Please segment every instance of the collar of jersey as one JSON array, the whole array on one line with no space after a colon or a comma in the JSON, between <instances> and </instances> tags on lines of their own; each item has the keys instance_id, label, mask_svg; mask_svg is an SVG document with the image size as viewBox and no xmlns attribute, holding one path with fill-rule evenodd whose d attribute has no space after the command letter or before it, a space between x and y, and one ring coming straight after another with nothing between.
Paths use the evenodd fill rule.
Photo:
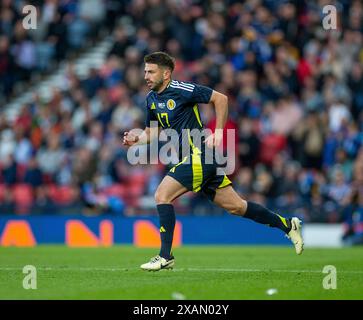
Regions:
<instances>
[{"instance_id":1,"label":"collar of jersey","mask_svg":"<svg viewBox=\"0 0 363 320\"><path fill-rule=\"evenodd\" d=\"M172 81L172 79L171 79L168 84L164 89L163 91L159 93L155 91L157 95L160 95L164 93L169 87Z\"/></svg>"}]
</instances>

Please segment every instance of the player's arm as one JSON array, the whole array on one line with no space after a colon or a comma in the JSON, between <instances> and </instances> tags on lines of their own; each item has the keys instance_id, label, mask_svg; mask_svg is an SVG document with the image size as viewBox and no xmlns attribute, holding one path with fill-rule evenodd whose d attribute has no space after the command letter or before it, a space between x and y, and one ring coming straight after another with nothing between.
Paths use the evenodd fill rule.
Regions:
<instances>
[{"instance_id":1,"label":"player's arm","mask_svg":"<svg viewBox=\"0 0 363 320\"><path fill-rule=\"evenodd\" d=\"M134 132L130 131L124 133L123 142L124 145L131 146L136 144L141 145L147 144L159 136L159 132L160 128L157 120L155 114L151 110L149 106L150 102L148 102L148 98L146 98L145 105L146 112L145 129L139 135Z\"/></svg>"},{"instance_id":2,"label":"player's arm","mask_svg":"<svg viewBox=\"0 0 363 320\"><path fill-rule=\"evenodd\" d=\"M138 135L132 132L133 131L125 132L124 135L123 140L123 144L128 146L137 145L142 145L150 143L150 142L158 137L159 133L159 127L145 127L141 134Z\"/></svg>"},{"instance_id":3,"label":"player's arm","mask_svg":"<svg viewBox=\"0 0 363 320\"><path fill-rule=\"evenodd\" d=\"M226 123L228 115L228 97L225 95L217 91L213 90L211 97L210 102L214 105L216 113L216 129L223 129Z\"/></svg>"},{"instance_id":4,"label":"player's arm","mask_svg":"<svg viewBox=\"0 0 363 320\"><path fill-rule=\"evenodd\" d=\"M220 92L213 90L211 97L209 102L213 104L215 108L216 116L216 128L214 134L207 138L205 142L208 147L216 146L220 145L223 138L223 129L226 123L228 116L228 97Z\"/></svg>"}]
</instances>

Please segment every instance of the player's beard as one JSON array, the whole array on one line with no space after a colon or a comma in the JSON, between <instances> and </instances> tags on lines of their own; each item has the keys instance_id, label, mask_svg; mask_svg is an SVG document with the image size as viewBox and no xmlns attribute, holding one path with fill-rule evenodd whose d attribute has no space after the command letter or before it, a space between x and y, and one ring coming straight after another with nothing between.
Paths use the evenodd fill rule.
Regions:
<instances>
[{"instance_id":1,"label":"player's beard","mask_svg":"<svg viewBox=\"0 0 363 320\"><path fill-rule=\"evenodd\" d=\"M154 82L151 88L151 90L156 91L158 91L162 86L164 82L164 81L162 78Z\"/></svg>"}]
</instances>

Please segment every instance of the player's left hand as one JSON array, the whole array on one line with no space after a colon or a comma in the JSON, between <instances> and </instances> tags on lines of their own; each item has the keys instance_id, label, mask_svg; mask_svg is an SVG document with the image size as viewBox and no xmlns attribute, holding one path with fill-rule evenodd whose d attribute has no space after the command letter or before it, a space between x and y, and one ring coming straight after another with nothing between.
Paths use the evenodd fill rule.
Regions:
<instances>
[{"instance_id":1,"label":"player's left hand","mask_svg":"<svg viewBox=\"0 0 363 320\"><path fill-rule=\"evenodd\" d=\"M216 129L214 133L208 137L206 138L205 142L207 146L207 147L212 148L214 145L214 147L218 147L221 143L223 138L223 129Z\"/></svg>"}]
</instances>

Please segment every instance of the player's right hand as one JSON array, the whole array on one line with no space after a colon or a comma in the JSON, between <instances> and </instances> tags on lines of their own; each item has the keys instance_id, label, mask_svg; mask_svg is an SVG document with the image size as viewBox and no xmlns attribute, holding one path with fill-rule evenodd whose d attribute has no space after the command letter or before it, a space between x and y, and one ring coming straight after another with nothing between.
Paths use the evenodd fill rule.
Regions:
<instances>
[{"instance_id":1,"label":"player's right hand","mask_svg":"<svg viewBox=\"0 0 363 320\"><path fill-rule=\"evenodd\" d=\"M127 146L131 146L138 142L139 141L139 137L131 132L125 132L123 138L123 144Z\"/></svg>"}]
</instances>

